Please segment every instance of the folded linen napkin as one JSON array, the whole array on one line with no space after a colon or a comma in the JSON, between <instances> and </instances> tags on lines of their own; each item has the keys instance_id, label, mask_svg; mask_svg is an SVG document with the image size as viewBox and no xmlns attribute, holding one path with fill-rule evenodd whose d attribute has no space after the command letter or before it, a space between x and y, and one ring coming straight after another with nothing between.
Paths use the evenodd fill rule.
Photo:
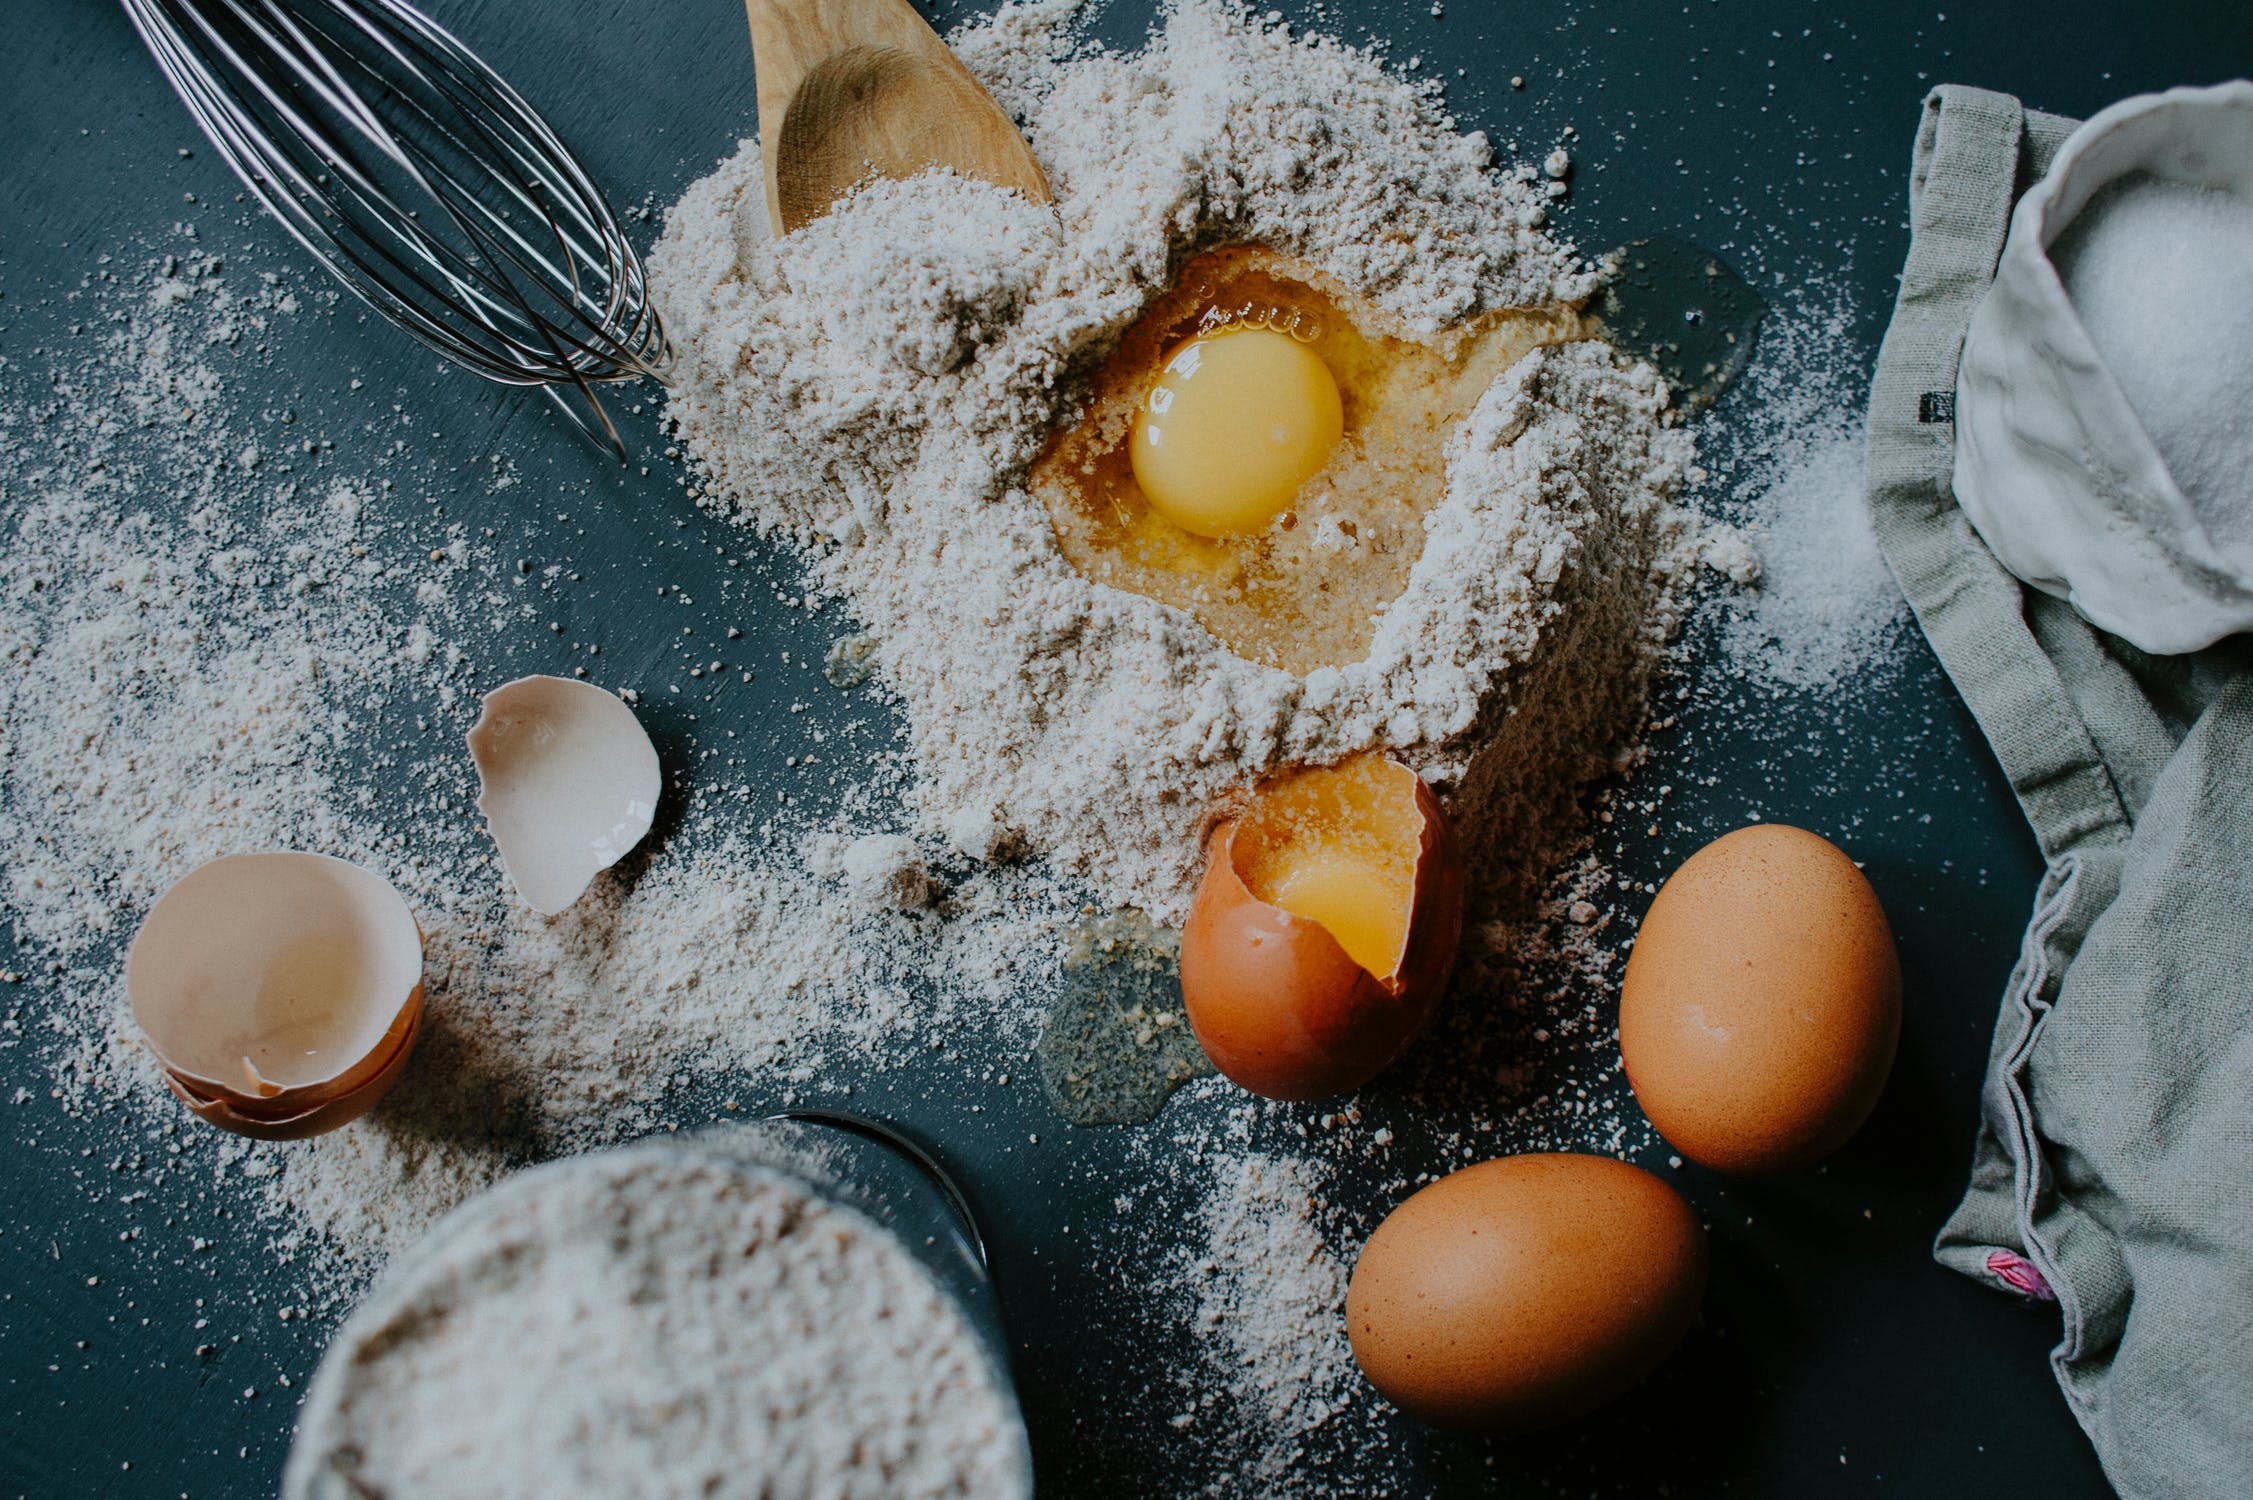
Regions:
<instances>
[{"instance_id":1,"label":"folded linen napkin","mask_svg":"<svg viewBox=\"0 0 2253 1500\"><path fill-rule=\"evenodd\" d=\"M2008 95L1943 86L1926 98L1911 173L1912 243L1870 398L1869 497L1878 538L1933 647L1989 739L2049 863L1993 1038L1969 1189L1935 1246L1941 1262L2003 1290L2056 1303L2064 1328L2051 1360L2060 1385L2117 1489L2129 1497L2243 1497L2253 1493L2253 648L2239 635L2191 656L2152 657L2091 625L2067 603L2019 583L1981 542L1953 497L1955 391L1965 329L1992 279L2016 198L2042 176L2076 122L2026 110Z\"/></svg>"}]
</instances>

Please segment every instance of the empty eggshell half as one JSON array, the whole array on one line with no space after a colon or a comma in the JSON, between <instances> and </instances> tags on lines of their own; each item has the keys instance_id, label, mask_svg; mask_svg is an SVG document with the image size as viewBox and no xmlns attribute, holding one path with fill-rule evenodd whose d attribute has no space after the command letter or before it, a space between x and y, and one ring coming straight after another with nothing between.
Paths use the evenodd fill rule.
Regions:
<instances>
[{"instance_id":1,"label":"empty eggshell half","mask_svg":"<svg viewBox=\"0 0 2253 1500\"><path fill-rule=\"evenodd\" d=\"M168 1069L164 1074L165 1083L189 1110L210 1124L253 1138L282 1141L307 1138L333 1130L367 1112L388 1093L405 1066L419 1035L422 1007L417 1004L409 1027L363 1081L337 1096L305 1108L274 1111L272 1104L205 1094Z\"/></svg>"},{"instance_id":2,"label":"empty eggshell half","mask_svg":"<svg viewBox=\"0 0 2253 1500\"><path fill-rule=\"evenodd\" d=\"M423 1001L421 935L403 899L385 880L349 862L313 853L258 853L224 857L200 868L175 885L149 912L128 954L126 982L135 1017L174 1092L201 1118L245 1134L290 1139L333 1128L372 1107L397 1079L418 1033Z\"/></svg>"},{"instance_id":3,"label":"empty eggshell half","mask_svg":"<svg viewBox=\"0 0 2253 1500\"><path fill-rule=\"evenodd\" d=\"M1182 934L1180 973L1185 1009L1197 1038L1219 1071L1252 1092L1280 1099L1314 1099L1355 1089L1392 1062L1428 1021L1446 986L1461 930L1464 883L1461 859L1438 802L1414 771L1373 753L1332 766L1300 769L1263 783L1242 815L1216 826L1208 840L1208 867Z\"/></svg>"},{"instance_id":4,"label":"empty eggshell half","mask_svg":"<svg viewBox=\"0 0 2253 1500\"><path fill-rule=\"evenodd\" d=\"M617 862L649 832L662 783L656 750L632 710L615 695L584 681L533 675L503 685L484 696L482 714L466 738L481 781L478 809L484 814L504 865L526 902L543 915L556 915L574 903L599 872Z\"/></svg>"}]
</instances>

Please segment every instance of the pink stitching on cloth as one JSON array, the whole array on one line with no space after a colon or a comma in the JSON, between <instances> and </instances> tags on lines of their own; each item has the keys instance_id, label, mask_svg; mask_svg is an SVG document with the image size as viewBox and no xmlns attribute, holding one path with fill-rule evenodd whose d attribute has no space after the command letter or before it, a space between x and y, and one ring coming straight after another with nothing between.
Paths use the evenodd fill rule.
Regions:
<instances>
[{"instance_id":1,"label":"pink stitching on cloth","mask_svg":"<svg viewBox=\"0 0 2253 1500\"><path fill-rule=\"evenodd\" d=\"M1990 1252L1986 1259L1986 1269L2013 1289L2039 1302L2056 1302L2056 1294L2039 1270L2028 1260L2010 1251L1998 1249Z\"/></svg>"}]
</instances>

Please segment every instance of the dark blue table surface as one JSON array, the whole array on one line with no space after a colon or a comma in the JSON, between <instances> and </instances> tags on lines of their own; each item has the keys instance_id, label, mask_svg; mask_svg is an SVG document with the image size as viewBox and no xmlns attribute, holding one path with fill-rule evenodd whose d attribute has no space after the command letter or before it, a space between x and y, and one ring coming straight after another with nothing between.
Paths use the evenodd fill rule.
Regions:
<instances>
[{"instance_id":1,"label":"dark blue table surface","mask_svg":"<svg viewBox=\"0 0 2253 1500\"><path fill-rule=\"evenodd\" d=\"M1825 1168L1768 1182L1677 1177L1713 1226L1716 1265L1704 1325L1659 1376L1615 1407L1555 1434L1504 1445L1433 1439L1402 1423L1366 1493L2100 1495L2106 1486L2045 1367L2056 1321L1936 1269L1928 1242L1962 1186L1988 1032L2039 862L1974 727L1912 632L1887 671L1814 702L1709 682L1656 743L1645 785L1672 783L1657 835L1619 839L1622 872L1654 881L1697 844L1755 814L1851 834L1897 924L1907 975L1908 1019L1894 1081L1870 1128ZM2253 69L2253 7L2062 1L1916 5L1768 0L1608 6L1577 0L1370 4L1282 5L1291 16L1422 59L1464 120L1537 156L1575 125L1575 189L1558 222L1587 247L1663 232L1709 245L1770 290L1818 282L1846 290L1864 365L1873 360L1906 244L1904 174L1919 97L1937 81L1977 82L2073 116L2139 91ZM0 1494L244 1497L273 1492L295 1401L331 1323L277 1318L264 1228L181 1176L128 1203L108 1171L128 1121L72 1118L51 1102L39 1049L0 1049L0 1095L33 1094L0 1117ZM294 265L295 250L233 202L235 184L194 133L116 8L93 0L14 0L0 57L0 400L33 400L75 314L68 298L96 254L154 254L184 217L256 264ZM1045 1494L1132 1496L1202 1479L1243 1494L1167 1428L1169 1350L1118 1310L1113 1267L1087 1264L1066 1226L1137 1174L1130 1131L1064 1129L1023 1068L975 1114L913 1071L864 1080L857 1103L907 1119L966 1173L993 1230ZM540 491L573 496L568 528L462 483L454 517L477 524L488 510L585 579L559 607L603 620L612 672L650 671L677 649L678 611L650 604L653 583L676 583L811 660L843 625L784 610L720 566L759 549L685 500L649 407L622 419L637 462L622 472L577 445L538 400L446 376L443 431L417 443L417 461L440 491L476 456L510 451ZM620 203L663 206L754 128L748 45L734 0L428 0L550 116ZM308 427L355 431L393 388L437 378L389 328L346 311L277 330L269 380L288 383ZM769 742L787 681L775 675L689 721L660 707L651 716L669 762L730 726ZM542 634L493 646L493 669L569 670ZM1131 42L1150 12L1114 4L1102 34ZM36 1007L38 978L6 997Z\"/></svg>"}]
</instances>

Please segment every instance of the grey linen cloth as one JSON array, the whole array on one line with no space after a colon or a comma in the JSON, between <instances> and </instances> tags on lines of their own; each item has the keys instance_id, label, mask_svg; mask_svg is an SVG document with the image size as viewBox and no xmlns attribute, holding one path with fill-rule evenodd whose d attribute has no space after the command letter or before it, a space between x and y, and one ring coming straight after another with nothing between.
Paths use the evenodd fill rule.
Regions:
<instances>
[{"instance_id":1,"label":"grey linen cloth","mask_svg":"<svg viewBox=\"0 0 2253 1500\"><path fill-rule=\"evenodd\" d=\"M1937 1239L1938 1260L1990 1285L2057 1304L2064 1333L2051 1359L2060 1386L2116 1487L2127 1497L2253 1497L2253 649L2239 636L2191 657L2148 657L2004 571L1952 499L1954 389L1965 328L1992 276L2015 198L2042 175L2076 122L2025 110L2008 95L1943 86L1925 100L1911 179L1912 244L1873 386L1869 424L1869 497L1879 541L1931 644L1985 732L2048 861L1993 1038L1969 1190Z\"/></svg>"}]
</instances>

